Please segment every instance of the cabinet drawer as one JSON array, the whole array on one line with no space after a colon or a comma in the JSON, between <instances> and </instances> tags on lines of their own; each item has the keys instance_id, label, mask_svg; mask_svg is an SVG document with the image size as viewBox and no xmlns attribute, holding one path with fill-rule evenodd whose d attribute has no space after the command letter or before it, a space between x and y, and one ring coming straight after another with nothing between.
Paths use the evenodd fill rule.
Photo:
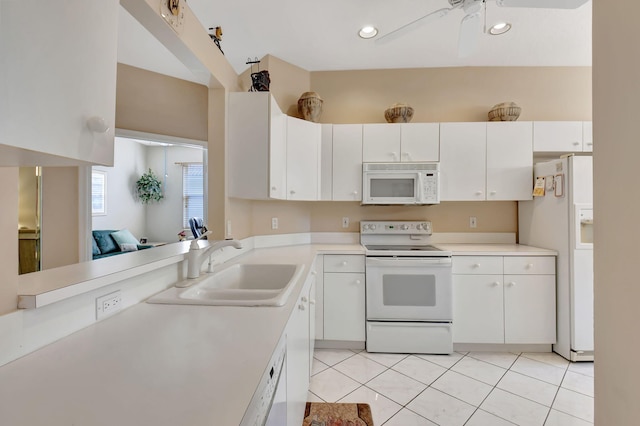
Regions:
<instances>
[{"instance_id":1,"label":"cabinet drawer","mask_svg":"<svg viewBox=\"0 0 640 426\"><path fill-rule=\"evenodd\" d=\"M510 256L504 258L504 274L555 274L555 257L551 256Z\"/></svg>"},{"instance_id":2,"label":"cabinet drawer","mask_svg":"<svg viewBox=\"0 0 640 426\"><path fill-rule=\"evenodd\" d=\"M324 255L324 272L364 272L365 268L365 258L361 255Z\"/></svg>"},{"instance_id":3,"label":"cabinet drawer","mask_svg":"<svg viewBox=\"0 0 640 426\"><path fill-rule=\"evenodd\" d=\"M452 274L503 274L503 256L452 256Z\"/></svg>"}]
</instances>

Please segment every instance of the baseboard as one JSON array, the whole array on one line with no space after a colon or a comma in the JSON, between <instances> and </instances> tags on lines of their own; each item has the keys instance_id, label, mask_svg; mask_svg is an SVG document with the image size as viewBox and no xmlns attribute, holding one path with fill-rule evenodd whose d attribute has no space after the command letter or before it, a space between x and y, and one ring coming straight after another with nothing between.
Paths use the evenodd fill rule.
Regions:
<instances>
[{"instance_id":1,"label":"baseboard","mask_svg":"<svg viewBox=\"0 0 640 426\"><path fill-rule=\"evenodd\" d=\"M365 342L355 341L346 341L324 340L315 340L315 349L340 349L361 350L365 350Z\"/></svg>"},{"instance_id":2,"label":"baseboard","mask_svg":"<svg viewBox=\"0 0 640 426\"><path fill-rule=\"evenodd\" d=\"M459 352L509 352L513 353L526 352L552 352L552 344L476 344L454 343L454 351Z\"/></svg>"}]
</instances>

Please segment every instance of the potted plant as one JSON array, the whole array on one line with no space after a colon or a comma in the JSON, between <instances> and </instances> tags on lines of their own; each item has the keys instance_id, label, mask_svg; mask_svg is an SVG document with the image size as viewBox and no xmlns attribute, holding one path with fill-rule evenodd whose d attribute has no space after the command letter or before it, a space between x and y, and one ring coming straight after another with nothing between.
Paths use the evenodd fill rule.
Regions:
<instances>
[{"instance_id":1,"label":"potted plant","mask_svg":"<svg viewBox=\"0 0 640 426\"><path fill-rule=\"evenodd\" d=\"M153 173L150 167L147 173L146 171L136 183L136 190L138 199L144 204L147 204L154 201L159 202L163 197L161 183Z\"/></svg>"}]
</instances>

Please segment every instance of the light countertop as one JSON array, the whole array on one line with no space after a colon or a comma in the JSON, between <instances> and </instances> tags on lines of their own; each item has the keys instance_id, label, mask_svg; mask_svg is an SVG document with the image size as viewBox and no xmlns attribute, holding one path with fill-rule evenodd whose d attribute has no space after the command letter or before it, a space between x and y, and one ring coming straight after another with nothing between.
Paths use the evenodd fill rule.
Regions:
<instances>
[{"instance_id":1,"label":"light countertop","mask_svg":"<svg viewBox=\"0 0 640 426\"><path fill-rule=\"evenodd\" d=\"M439 248L450 251L455 255L478 256L485 256L489 255L496 256L553 256L557 255L557 251L518 244L434 244Z\"/></svg>"},{"instance_id":2,"label":"light countertop","mask_svg":"<svg viewBox=\"0 0 640 426\"><path fill-rule=\"evenodd\" d=\"M15 426L100 425L207 425L234 426L239 424L282 333L317 253L362 254L364 249L358 245L303 245L264 249L257 249L233 259L228 263L301 263L305 265L302 279L297 282L287 303L281 307L239 307L168 305L140 303L0 368L0 417L2 424Z\"/></svg>"}]
</instances>

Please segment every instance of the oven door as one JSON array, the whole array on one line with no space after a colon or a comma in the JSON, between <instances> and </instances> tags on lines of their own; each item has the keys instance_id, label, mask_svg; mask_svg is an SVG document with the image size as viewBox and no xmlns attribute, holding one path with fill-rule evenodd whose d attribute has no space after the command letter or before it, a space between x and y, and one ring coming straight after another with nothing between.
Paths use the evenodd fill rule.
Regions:
<instances>
[{"instance_id":1,"label":"oven door","mask_svg":"<svg viewBox=\"0 0 640 426\"><path fill-rule=\"evenodd\" d=\"M396 321L439 321L448 322L452 321L452 266L450 257L366 257L366 294L367 320Z\"/></svg>"},{"instance_id":2,"label":"oven door","mask_svg":"<svg viewBox=\"0 0 640 426\"><path fill-rule=\"evenodd\" d=\"M369 172L365 171L363 174L363 195L362 204L415 204L419 202L420 174L416 172L391 172Z\"/></svg>"}]
</instances>

